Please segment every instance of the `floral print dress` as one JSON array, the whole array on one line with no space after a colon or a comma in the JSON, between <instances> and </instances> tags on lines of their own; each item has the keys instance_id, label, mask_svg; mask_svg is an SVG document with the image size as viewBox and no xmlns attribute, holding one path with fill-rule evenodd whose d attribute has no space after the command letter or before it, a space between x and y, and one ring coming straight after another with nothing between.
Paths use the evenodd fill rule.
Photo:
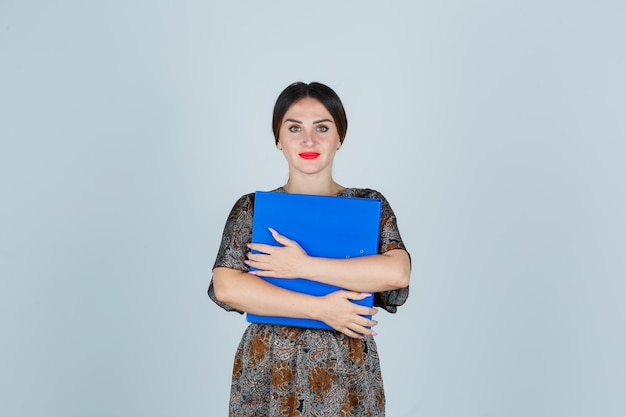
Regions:
<instances>
[{"instance_id":1,"label":"floral print dress","mask_svg":"<svg viewBox=\"0 0 626 417\"><path fill-rule=\"evenodd\" d=\"M252 323L246 328L235 356L230 397L229 416L234 417L310 417L384 416L385 398L377 348L373 338L355 339L337 331ZM226 267L248 272L249 268L244 262L248 250L246 244L251 242L254 194L248 194L238 200L229 214L214 267ZM388 202L379 192L369 189L347 188L337 195L345 197L376 198L382 200L381 227L379 241L379 254L394 249L405 249L398 230L395 216ZM408 296L408 288L374 294L374 305L393 313L405 302ZM211 299L227 311L239 311L217 300L211 282L208 292ZM284 188L278 188L275 192L285 192Z\"/></svg>"}]
</instances>

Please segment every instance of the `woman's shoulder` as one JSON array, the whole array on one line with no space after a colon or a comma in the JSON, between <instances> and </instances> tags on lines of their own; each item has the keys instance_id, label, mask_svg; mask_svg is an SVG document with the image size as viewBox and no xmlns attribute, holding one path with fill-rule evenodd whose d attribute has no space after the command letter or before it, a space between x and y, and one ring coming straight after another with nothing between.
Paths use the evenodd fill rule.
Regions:
<instances>
[{"instance_id":1,"label":"woman's shoulder","mask_svg":"<svg viewBox=\"0 0 626 417\"><path fill-rule=\"evenodd\" d=\"M245 194L238 198L234 205L236 207L253 207L255 199L256 192L257 191ZM276 192L285 193L285 189L282 186L269 190L271 192Z\"/></svg>"},{"instance_id":2,"label":"woman's shoulder","mask_svg":"<svg viewBox=\"0 0 626 417\"><path fill-rule=\"evenodd\" d=\"M253 205L255 193L249 193L243 195L237 199L234 205L235 206L244 206Z\"/></svg>"},{"instance_id":3,"label":"woman's shoulder","mask_svg":"<svg viewBox=\"0 0 626 417\"><path fill-rule=\"evenodd\" d=\"M343 190L339 195L341 196L350 197L369 198L385 200L383 194L376 190L368 188L360 188L348 187Z\"/></svg>"},{"instance_id":4,"label":"woman's shoulder","mask_svg":"<svg viewBox=\"0 0 626 417\"><path fill-rule=\"evenodd\" d=\"M243 195L236 200L232 207L228 217L229 221L243 220L247 219L251 220L254 207L254 193L251 193Z\"/></svg>"}]
</instances>

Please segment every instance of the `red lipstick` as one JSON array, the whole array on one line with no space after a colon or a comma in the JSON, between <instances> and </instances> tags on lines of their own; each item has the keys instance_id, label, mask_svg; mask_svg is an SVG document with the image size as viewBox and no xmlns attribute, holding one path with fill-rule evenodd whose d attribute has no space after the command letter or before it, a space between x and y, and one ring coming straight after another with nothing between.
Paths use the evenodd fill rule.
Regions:
<instances>
[{"instance_id":1,"label":"red lipstick","mask_svg":"<svg viewBox=\"0 0 626 417\"><path fill-rule=\"evenodd\" d=\"M304 153L299 153L299 156L304 159L311 160L317 158L320 154L316 152L302 152Z\"/></svg>"}]
</instances>

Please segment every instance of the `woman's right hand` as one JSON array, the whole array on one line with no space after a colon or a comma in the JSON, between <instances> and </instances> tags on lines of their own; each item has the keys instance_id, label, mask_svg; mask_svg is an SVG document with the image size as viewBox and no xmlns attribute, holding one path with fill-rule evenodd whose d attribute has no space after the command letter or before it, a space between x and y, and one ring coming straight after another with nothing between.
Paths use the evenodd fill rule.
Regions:
<instances>
[{"instance_id":1,"label":"woman's right hand","mask_svg":"<svg viewBox=\"0 0 626 417\"><path fill-rule=\"evenodd\" d=\"M341 332L350 337L355 338L361 338L364 336L377 334L370 328L379 323L375 320L371 320L362 316L367 315L373 316L377 313L377 309L359 305L352 302L349 300L361 300L367 297L373 297L373 294L367 293L361 293L344 290L338 290L320 298L321 306L317 311L317 315L316 319L322 321L334 329Z\"/></svg>"}]
</instances>

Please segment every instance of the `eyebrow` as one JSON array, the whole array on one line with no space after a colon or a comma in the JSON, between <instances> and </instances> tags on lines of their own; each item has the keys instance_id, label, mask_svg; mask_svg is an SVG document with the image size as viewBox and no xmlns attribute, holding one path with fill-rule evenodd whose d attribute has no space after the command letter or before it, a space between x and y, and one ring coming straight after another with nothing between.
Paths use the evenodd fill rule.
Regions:
<instances>
[{"instance_id":1,"label":"eyebrow","mask_svg":"<svg viewBox=\"0 0 626 417\"><path fill-rule=\"evenodd\" d=\"M328 119L322 119L320 120L315 121L311 124L317 124L326 122L329 123L334 123L332 120ZM291 122L301 124L304 122L293 119L286 119L284 123Z\"/></svg>"}]
</instances>

